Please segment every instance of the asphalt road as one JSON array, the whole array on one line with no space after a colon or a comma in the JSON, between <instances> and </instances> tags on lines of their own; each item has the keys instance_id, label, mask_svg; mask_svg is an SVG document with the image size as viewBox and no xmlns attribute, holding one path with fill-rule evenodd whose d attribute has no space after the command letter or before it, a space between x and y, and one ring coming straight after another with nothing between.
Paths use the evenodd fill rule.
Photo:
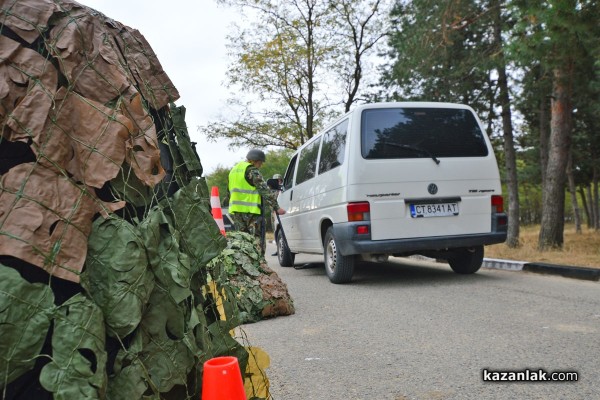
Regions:
<instances>
[{"instance_id":1,"label":"asphalt road","mask_svg":"<svg viewBox=\"0 0 600 400\"><path fill-rule=\"evenodd\" d=\"M298 255L295 264L305 269L281 268L275 257L267 256L268 263L287 284L296 308L296 315L276 318L242 326L243 333L251 345L262 347L271 357L271 366L266 370L271 384L271 394L275 400L430 399L600 399L600 283L524 272L483 269L474 275L464 276L453 273L448 266L432 262L397 259L387 264L363 264L358 267L351 284L335 285L330 283L324 273L321 257ZM578 373L578 382L512 382L496 383L483 381L484 368L490 371L573 371ZM274 251L273 245L268 245L267 255Z\"/></svg>"}]
</instances>

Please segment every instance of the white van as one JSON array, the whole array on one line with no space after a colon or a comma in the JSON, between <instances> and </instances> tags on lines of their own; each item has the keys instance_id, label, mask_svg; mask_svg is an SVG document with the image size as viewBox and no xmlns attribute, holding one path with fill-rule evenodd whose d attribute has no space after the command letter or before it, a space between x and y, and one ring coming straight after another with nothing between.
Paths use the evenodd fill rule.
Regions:
<instances>
[{"instance_id":1,"label":"white van","mask_svg":"<svg viewBox=\"0 0 600 400\"><path fill-rule=\"evenodd\" d=\"M477 272L483 262L484 245L505 242L508 220L504 212L499 173L493 149L480 121L470 107L458 104L419 102L363 104L337 120L298 149L291 158L278 202L288 212L280 217L284 235L279 224L275 231L279 262L284 267L293 266L296 253L324 254L325 270L332 283L343 283L351 280L355 263L359 260L385 261L390 256L406 256L418 254L447 261L455 273L466 274Z\"/></svg>"}]
</instances>

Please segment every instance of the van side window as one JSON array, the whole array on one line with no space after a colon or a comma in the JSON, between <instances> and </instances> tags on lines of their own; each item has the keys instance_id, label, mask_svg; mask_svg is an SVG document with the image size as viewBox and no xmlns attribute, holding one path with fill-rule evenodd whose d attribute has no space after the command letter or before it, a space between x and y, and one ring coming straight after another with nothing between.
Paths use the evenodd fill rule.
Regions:
<instances>
[{"instance_id":1,"label":"van side window","mask_svg":"<svg viewBox=\"0 0 600 400\"><path fill-rule=\"evenodd\" d=\"M346 136L348 124L348 119L345 120L328 131L323 136L322 149L319 164L319 174L326 172L339 166L344 163L344 152L346 140Z\"/></svg>"},{"instance_id":2,"label":"van side window","mask_svg":"<svg viewBox=\"0 0 600 400\"><path fill-rule=\"evenodd\" d=\"M289 190L292 186L294 173L297 160L297 155L296 155L291 159L284 177L283 184L284 190Z\"/></svg>"},{"instance_id":3,"label":"van side window","mask_svg":"<svg viewBox=\"0 0 600 400\"><path fill-rule=\"evenodd\" d=\"M315 140L309 144L303 149L301 151L298 163L298 171L296 177L296 184L299 184L308 180L312 178L316 175L316 167L320 140Z\"/></svg>"}]
</instances>

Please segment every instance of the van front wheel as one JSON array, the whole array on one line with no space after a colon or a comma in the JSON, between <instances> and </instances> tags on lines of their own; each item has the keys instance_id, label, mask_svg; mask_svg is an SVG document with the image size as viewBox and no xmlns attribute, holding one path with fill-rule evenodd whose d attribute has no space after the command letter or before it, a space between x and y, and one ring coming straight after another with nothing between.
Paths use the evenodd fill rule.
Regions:
<instances>
[{"instance_id":1,"label":"van front wheel","mask_svg":"<svg viewBox=\"0 0 600 400\"><path fill-rule=\"evenodd\" d=\"M457 254L449 258L448 262L453 271L459 274L472 274L478 271L482 265L484 253L483 245L455 250Z\"/></svg>"},{"instance_id":2,"label":"van front wheel","mask_svg":"<svg viewBox=\"0 0 600 400\"><path fill-rule=\"evenodd\" d=\"M277 231L276 239L277 253L278 259L280 266L285 267L293 267L295 259L295 254L291 252L285 240L281 230Z\"/></svg>"},{"instance_id":3,"label":"van front wheel","mask_svg":"<svg viewBox=\"0 0 600 400\"><path fill-rule=\"evenodd\" d=\"M344 256L340 254L338 246L333 233L333 229L329 228L326 232L324 246L324 261L326 274L331 282L336 284L349 282L352 278L355 261L355 255L348 256Z\"/></svg>"}]
</instances>

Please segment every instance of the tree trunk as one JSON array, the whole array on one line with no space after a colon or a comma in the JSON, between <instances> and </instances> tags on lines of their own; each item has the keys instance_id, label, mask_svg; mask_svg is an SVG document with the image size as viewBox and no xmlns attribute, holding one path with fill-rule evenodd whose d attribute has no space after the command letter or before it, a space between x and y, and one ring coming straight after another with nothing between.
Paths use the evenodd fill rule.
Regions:
<instances>
[{"instance_id":1,"label":"tree trunk","mask_svg":"<svg viewBox=\"0 0 600 400\"><path fill-rule=\"evenodd\" d=\"M579 192L582 202L582 207L584 211L586 216L586 220L588 228L592 228L592 220L590 211L586 197L586 194L585 187L581 186L579 186Z\"/></svg>"},{"instance_id":2,"label":"tree trunk","mask_svg":"<svg viewBox=\"0 0 600 400\"><path fill-rule=\"evenodd\" d=\"M551 108L551 127L548 158L548 165L546 171L546 184L543 191L542 216L538 245L538 249L543 251L552 248L562 248L564 240L564 215L566 170L570 148L572 124L572 67L570 63L554 70L553 88L554 96Z\"/></svg>"},{"instance_id":3,"label":"tree trunk","mask_svg":"<svg viewBox=\"0 0 600 400\"><path fill-rule=\"evenodd\" d=\"M499 49L498 56L499 60L498 65L498 75L499 101L502 111L502 120L504 144L506 175L506 180L508 195L508 227L506 244L510 248L515 248L519 246L520 210L519 203L518 180L516 162L516 153L514 143L512 120L508 85L505 60L502 50L502 41L501 32L502 26L500 5L498 1L497 4L493 4L492 10L494 10L494 40Z\"/></svg>"},{"instance_id":4,"label":"tree trunk","mask_svg":"<svg viewBox=\"0 0 600 400\"><path fill-rule=\"evenodd\" d=\"M540 99L539 120L539 125L540 145L539 149L540 155L541 180L542 184L542 188L544 188L546 183L546 172L548 163L549 141L550 134L549 129L548 123L549 119L548 114L548 99L545 95Z\"/></svg>"},{"instance_id":5,"label":"tree trunk","mask_svg":"<svg viewBox=\"0 0 600 400\"><path fill-rule=\"evenodd\" d=\"M590 216L590 228L595 229L596 223L596 207L594 206L593 191L593 183L590 183L588 187L587 188L587 193L588 205Z\"/></svg>"},{"instance_id":6,"label":"tree trunk","mask_svg":"<svg viewBox=\"0 0 600 400\"><path fill-rule=\"evenodd\" d=\"M503 134L504 140L505 161L506 173L506 182L508 194L508 228L506 244L511 248L519 247L520 215L518 181L516 161L516 153L514 144L513 129L511 119L511 114L505 68L503 67L499 69L500 102L502 107Z\"/></svg>"},{"instance_id":7,"label":"tree trunk","mask_svg":"<svg viewBox=\"0 0 600 400\"><path fill-rule=\"evenodd\" d=\"M574 222L577 234L582 234L580 210L578 203L576 187L575 182L572 165L573 164L572 155L573 154L569 154L568 164L567 169L567 174L569 190L571 197L572 206L573 208Z\"/></svg>"},{"instance_id":8,"label":"tree trunk","mask_svg":"<svg viewBox=\"0 0 600 400\"><path fill-rule=\"evenodd\" d=\"M592 182L593 192L593 202L591 207L593 212L592 213L594 220L594 230L600 230L600 218L599 189L598 168L594 164L593 171L593 178Z\"/></svg>"}]
</instances>

